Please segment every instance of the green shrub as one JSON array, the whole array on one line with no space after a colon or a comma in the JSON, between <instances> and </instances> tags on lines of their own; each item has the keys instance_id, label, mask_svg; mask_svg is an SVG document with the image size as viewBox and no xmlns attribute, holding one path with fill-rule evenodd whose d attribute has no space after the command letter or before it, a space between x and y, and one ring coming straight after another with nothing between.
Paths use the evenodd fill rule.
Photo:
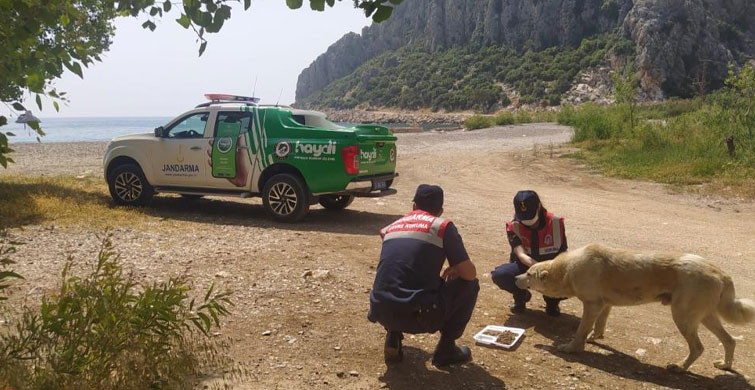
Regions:
<instances>
[{"instance_id":1,"label":"green shrub","mask_svg":"<svg viewBox=\"0 0 755 390\"><path fill-rule=\"evenodd\" d=\"M220 317L229 314L225 306L231 304L228 292L216 293L211 286L199 304L189 297L190 288L182 277L141 287L130 275L124 275L119 256L113 250L109 234L103 239L100 251L90 273L81 277L73 275L73 260L69 257L63 268L60 289L55 295L44 297L39 310L26 309L18 320L15 331L0 335L0 388L61 389L115 389L190 388L198 367L200 350L195 337L208 334L212 327L220 327Z\"/></svg>"},{"instance_id":2,"label":"green shrub","mask_svg":"<svg viewBox=\"0 0 755 390\"><path fill-rule=\"evenodd\" d=\"M511 125L515 123L515 119L513 114L512 113L508 111L503 111L505 112L501 112L496 115L494 120L496 125L498 126L502 126Z\"/></svg>"},{"instance_id":3,"label":"green shrub","mask_svg":"<svg viewBox=\"0 0 755 390\"><path fill-rule=\"evenodd\" d=\"M21 243L9 240L7 235L7 231L3 230L0 230L0 302L7 300L7 297L2 295L3 291L11 286L8 284L11 279L22 279L22 276L7 268L16 263L9 257L16 252L16 246Z\"/></svg>"},{"instance_id":4,"label":"green shrub","mask_svg":"<svg viewBox=\"0 0 755 390\"><path fill-rule=\"evenodd\" d=\"M591 140L605 140L610 138L615 134L621 133L623 129L622 124L622 119L623 115L617 107L605 108L589 103L581 106L572 113L568 114L570 117L568 124L574 127L574 132L573 141L577 142Z\"/></svg>"},{"instance_id":5,"label":"green shrub","mask_svg":"<svg viewBox=\"0 0 755 390\"><path fill-rule=\"evenodd\" d=\"M638 135L640 139L642 147L647 150L657 150L667 148L671 146L671 143L669 137L669 131L662 126L655 124L648 124L646 123L638 129L639 134Z\"/></svg>"},{"instance_id":6,"label":"green shrub","mask_svg":"<svg viewBox=\"0 0 755 390\"><path fill-rule=\"evenodd\" d=\"M519 110L521 111L518 111L515 117L515 121L517 124L521 124L532 123L533 119L532 115L528 112L524 110Z\"/></svg>"},{"instance_id":7,"label":"green shrub","mask_svg":"<svg viewBox=\"0 0 755 390\"><path fill-rule=\"evenodd\" d=\"M724 89L708 97L691 100L676 100L655 104L637 106L637 124L633 131L627 120L626 105L602 107L592 104L587 104L574 108L566 105L559 114L559 123L574 126L573 141L585 148L584 155L586 159L609 173L632 178L645 178L670 183L688 184L715 181L745 196L755 196L755 97L755 69L746 65L739 73L731 72ZM730 155L726 139L733 137L735 149Z\"/></svg>"},{"instance_id":8,"label":"green shrub","mask_svg":"<svg viewBox=\"0 0 755 390\"><path fill-rule=\"evenodd\" d=\"M544 110L537 110L530 113L531 117L532 123L540 123L553 122L557 122L558 115L558 111Z\"/></svg>"},{"instance_id":9,"label":"green shrub","mask_svg":"<svg viewBox=\"0 0 755 390\"><path fill-rule=\"evenodd\" d=\"M465 120L463 124L465 128L470 130L486 128L492 127L494 124L494 119L488 116L479 115L475 115L470 117Z\"/></svg>"},{"instance_id":10,"label":"green shrub","mask_svg":"<svg viewBox=\"0 0 755 390\"><path fill-rule=\"evenodd\" d=\"M567 105L562 106L557 115L557 123L564 125L574 125L575 107L569 104L565 104Z\"/></svg>"},{"instance_id":11,"label":"green shrub","mask_svg":"<svg viewBox=\"0 0 755 390\"><path fill-rule=\"evenodd\" d=\"M638 118L643 119L666 119L678 116L682 114L692 112L702 107L703 102L703 98L697 98L695 99L672 99L657 103L652 103L640 106L638 109Z\"/></svg>"}]
</instances>

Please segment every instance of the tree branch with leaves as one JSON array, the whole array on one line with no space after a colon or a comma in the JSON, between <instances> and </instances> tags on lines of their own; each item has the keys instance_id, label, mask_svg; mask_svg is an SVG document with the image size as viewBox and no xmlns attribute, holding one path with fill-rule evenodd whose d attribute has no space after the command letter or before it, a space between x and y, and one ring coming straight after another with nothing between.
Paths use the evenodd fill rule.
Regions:
<instances>
[{"instance_id":1,"label":"tree branch with leaves","mask_svg":"<svg viewBox=\"0 0 755 390\"><path fill-rule=\"evenodd\" d=\"M157 27L156 21L166 16L174 7L180 10L180 15L175 21L185 28L193 30L197 35L199 56L203 54L208 44L206 34L218 33L231 16L234 4L242 4L245 11L251 7L252 0L185 0L181 2L146 0L26 0L22 1L0 1L0 96L0 100L10 112L17 115L27 109L22 103L25 95L33 99L41 111L43 95L52 100L53 108L59 112L60 104L68 101L65 92L60 92L51 86L52 81L61 77L66 69L83 78L83 69L101 60L101 54L109 50L115 31L113 23L117 17L147 17L141 26L154 32ZM378 23L390 18L393 10L403 0L353 0L354 6L363 10L366 16ZM14 134L0 130L0 165L7 168L7 164L14 161L8 156L12 151L7 138ZM327 7L333 7L338 0L309 0L310 9L323 12ZM285 0L288 7L294 9L302 7L305 0ZM37 122L29 123L41 138L44 134ZM0 116L0 128L8 123L7 116Z\"/></svg>"}]
</instances>

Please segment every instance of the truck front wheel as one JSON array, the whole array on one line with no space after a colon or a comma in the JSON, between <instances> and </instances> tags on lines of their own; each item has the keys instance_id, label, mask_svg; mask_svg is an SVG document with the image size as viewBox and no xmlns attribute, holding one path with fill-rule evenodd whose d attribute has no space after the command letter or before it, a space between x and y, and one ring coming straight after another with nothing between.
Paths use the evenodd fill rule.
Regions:
<instances>
[{"instance_id":1,"label":"truck front wheel","mask_svg":"<svg viewBox=\"0 0 755 390\"><path fill-rule=\"evenodd\" d=\"M115 202L120 205L144 205L154 196L154 189L147 181L140 167L134 164L124 164L115 168L109 176L108 183L110 193Z\"/></svg>"},{"instance_id":2,"label":"truck front wheel","mask_svg":"<svg viewBox=\"0 0 755 390\"><path fill-rule=\"evenodd\" d=\"M319 198L319 203L325 208L329 210L340 210L344 209L350 205L353 201L355 197L352 195L321 195Z\"/></svg>"},{"instance_id":3,"label":"truck front wheel","mask_svg":"<svg viewBox=\"0 0 755 390\"><path fill-rule=\"evenodd\" d=\"M265 184L262 192L263 204L268 213L276 220L282 222L295 222L300 220L309 212L309 203L308 194L305 185L300 178L289 174L278 174L269 179Z\"/></svg>"}]
</instances>

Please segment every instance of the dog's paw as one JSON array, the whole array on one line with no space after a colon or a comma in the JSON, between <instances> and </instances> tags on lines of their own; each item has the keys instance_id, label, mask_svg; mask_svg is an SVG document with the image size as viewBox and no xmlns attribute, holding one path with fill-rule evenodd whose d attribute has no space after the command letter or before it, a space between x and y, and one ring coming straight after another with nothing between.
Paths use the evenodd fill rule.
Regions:
<instances>
[{"instance_id":1,"label":"dog's paw","mask_svg":"<svg viewBox=\"0 0 755 390\"><path fill-rule=\"evenodd\" d=\"M587 341L594 341L599 340L604 338L604 334L602 333L599 334L593 333L588 337Z\"/></svg>"},{"instance_id":2,"label":"dog's paw","mask_svg":"<svg viewBox=\"0 0 755 390\"><path fill-rule=\"evenodd\" d=\"M668 370L675 373L683 373L687 371L681 366L677 364L670 364L665 368Z\"/></svg>"},{"instance_id":3,"label":"dog's paw","mask_svg":"<svg viewBox=\"0 0 755 390\"><path fill-rule=\"evenodd\" d=\"M566 343L568 344L564 344L557 346L557 350L560 352L567 353L575 353L580 352L584 350L584 346L582 345L575 345L575 343Z\"/></svg>"},{"instance_id":4,"label":"dog's paw","mask_svg":"<svg viewBox=\"0 0 755 390\"><path fill-rule=\"evenodd\" d=\"M714 362L714 367L723 370L730 371L732 368L732 366L730 362L728 363L722 360L721 360Z\"/></svg>"}]
</instances>

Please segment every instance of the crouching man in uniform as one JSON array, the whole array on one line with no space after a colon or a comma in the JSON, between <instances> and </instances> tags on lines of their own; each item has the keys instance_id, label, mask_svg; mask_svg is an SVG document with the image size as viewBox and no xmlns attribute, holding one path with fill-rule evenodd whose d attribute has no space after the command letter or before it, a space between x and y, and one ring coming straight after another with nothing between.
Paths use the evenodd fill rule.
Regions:
<instances>
[{"instance_id":1,"label":"crouching man in uniform","mask_svg":"<svg viewBox=\"0 0 755 390\"><path fill-rule=\"evenodd\" d=\"M382 249L374 283L370 296L369 321L380 323L387 331L385 343L385 359L387 363L399 362L403 359L402 346L403 333L433 333L440 330L440 338L432 359L433 365L438 366L468 362L472 359L470 349L465 346L457 346L455 340L461 337L474 309L479 289L475 266L470 260L458 231L451 221L440 217L443 212L443 190L438 186L422 184L418 187L414 198L413 211L381 230ZM450 266L440 273L447 258Z\"/></svg>"}]
</instances>

